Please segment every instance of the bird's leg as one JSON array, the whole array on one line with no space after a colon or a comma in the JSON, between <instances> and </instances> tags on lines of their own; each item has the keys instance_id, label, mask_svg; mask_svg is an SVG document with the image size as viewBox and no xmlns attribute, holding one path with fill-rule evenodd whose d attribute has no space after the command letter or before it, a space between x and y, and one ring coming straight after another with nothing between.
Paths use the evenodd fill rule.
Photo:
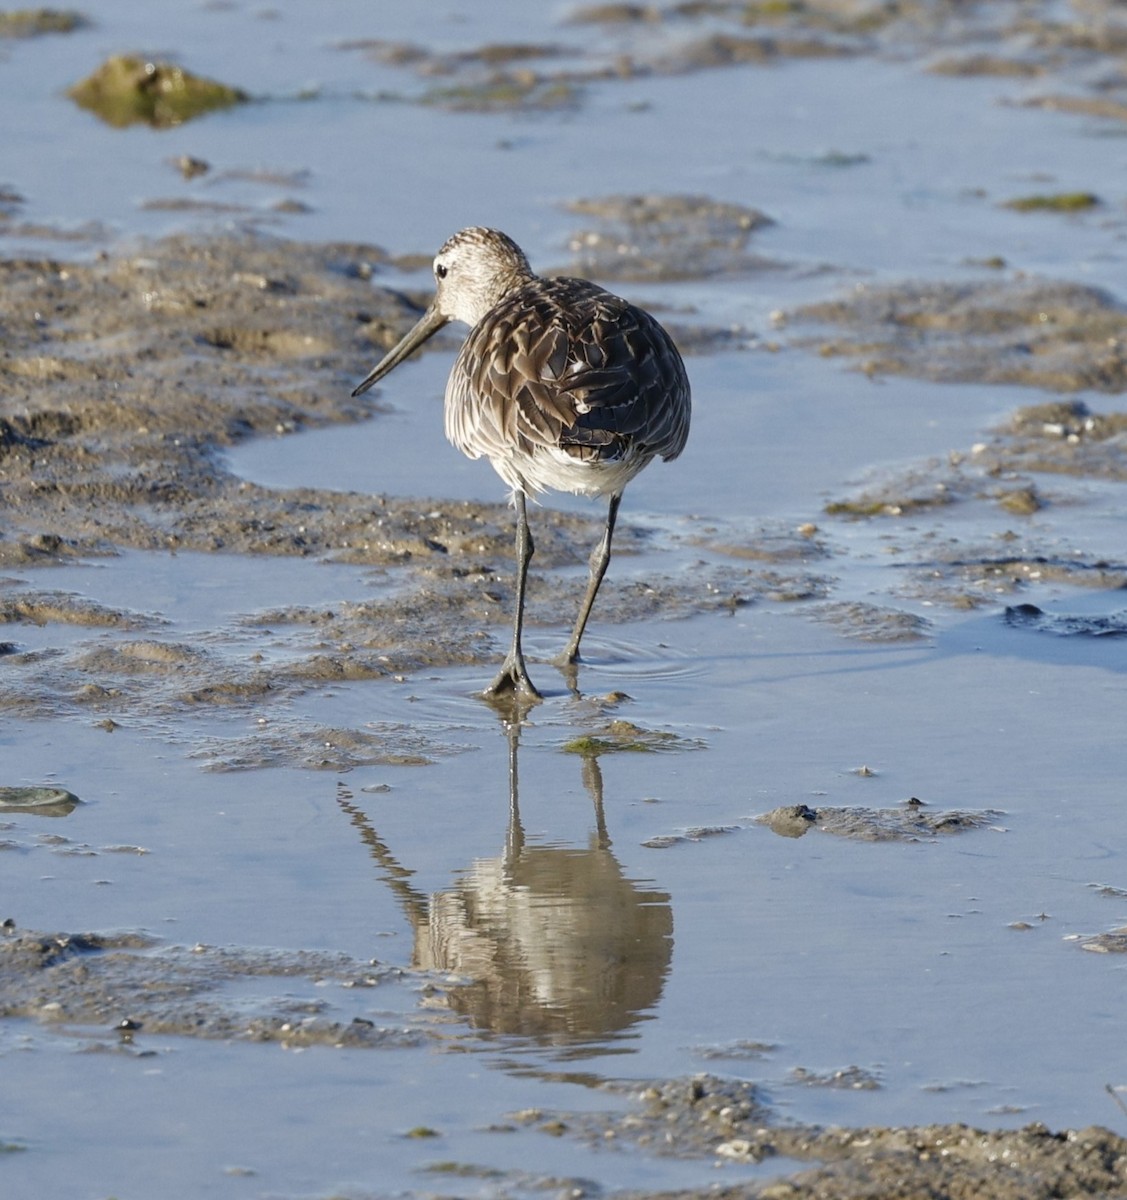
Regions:
<instances>
[{"instance_id":1,"label":"bird's leg","mask_svg":"<svg viewBox=\"0 0 1127 1200\"><path fill-rule=\"evenodd\" d=\"M579 661L579 645L593 606L599 587L609 565L611 554L611 543L619 506L622 497L621 492L611 494L603 537L593 550L589 561L590 575L588 585L572 635L564 651L556 661L560 665L571 665Z\"/></svg>"},{"instance_id":2,"label":"bird's leg","mask_svg":"<svg viewBox=\"0 0 1127 1200\"><path fill-rule=\"evenodd\" d=\"M534 545L528 523L525 493L519 488L514 491L514 502L517 514L516 547L517 561L516 592L512 644L498 675L486 690L485 696L499 696L508 692L516 692L537 700L542 696L530 679L524 660L521 642L523 624L526 584L530 560L534 552Z\"/></svg>"}]
</instances>

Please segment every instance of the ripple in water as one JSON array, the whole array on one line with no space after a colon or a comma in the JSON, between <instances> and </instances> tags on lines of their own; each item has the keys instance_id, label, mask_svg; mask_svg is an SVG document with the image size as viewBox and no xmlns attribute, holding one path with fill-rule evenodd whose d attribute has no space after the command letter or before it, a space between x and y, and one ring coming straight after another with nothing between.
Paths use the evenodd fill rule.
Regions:
<instances>
[{"instance_id":1,"label":"ripple in water","mask_svg":"<svg viewBox=\"0 0 1127 1200\"><path fill-rule=\"evenodd\" d=\"M695 655L691 657L671 646L650 641L633 641L620 637L603 637L588 634L584 638L581 650L582 656L581 671L597 674L604 672L633 679L685 679L698 678L705 673L707 664Z\"/></svg>"}]
</instances>

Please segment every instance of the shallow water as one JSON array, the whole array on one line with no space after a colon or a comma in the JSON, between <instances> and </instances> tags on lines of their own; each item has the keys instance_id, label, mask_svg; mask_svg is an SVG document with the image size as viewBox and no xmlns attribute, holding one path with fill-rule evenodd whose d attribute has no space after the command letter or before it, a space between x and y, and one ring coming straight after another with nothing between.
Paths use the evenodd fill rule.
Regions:
<instances>
[{"instance_id":1,"label":"shallow water","mask_svg":"<svg viewBox=\"0 0 1127 1200\"><path fill-rule=\"evenodd\" d=\"M514 1111L616 1108L625 1102L591 1085L713 1071L757 1080L782 1116L819 1123L1114 1124L1123 964L1074 940L1127 922L1125 863L1120 818L1127 639L1053 636L1004 624L1001 606L1021 600L1052 612L1120 614L1125 595L1036 580L969 614L903 591L913 553L927 538L997 539L1000 526L975 509L939 522L827 522L822 505L856 482L972 446L1028 395L1016 389L870 378L784 342L769 315L869 279L981 277L967 261L1001 254L1013 269L1114 286L1122 280L1125 146L1115 125L1010 105L1032 86L1012 79L936 79L909 61L814 61L591 84L578 111L461 115L372 97L424 84L336 44L369 35L456 48L516 38L571 43L591 34L511 4L440 15L409 4L312 6L149 8L96 2L92 30L5 47L0 79L15 135L0 179L26 197L20 219L70 228L95 220L116 240L183 228L184 216L142 209L146 198L191 195L250 204L250 214L191 217L194 228L256 225L296 239L374 240L396 253L433 250L454 228L480 220L509 229L539 266L562 265L576 224L563 201L619 191L698 192L762 208L776 220L753 244L781 267L738 282L631 285L630 294L748 329L755 349L692 358L694 437L680 462L650 469L629 488L623 517L660 532L655 552L616 559L613 572L690 574L719 553L702 528L823 527L838 599L864 600L933 619L927 638L903 643L851 639L798 606L766 602L684 620L592 626L578 702L549 665L568 620L531 630L528 647L547 697L520 734L519 797L526 875L514 868L509 741L493 710L473 697L480 670L433 670L395 681L323 683L266 711L153 712L108 732L82 719L6 720L0 735L0 784L59 783L85 802L64 819L3 813L5 916L36 930L144 930L170 944L324 950L445 975L497 943L499 986L520 994L514 1009L464 996L433 1007L420 974L360 991L311 978L231 980L225 995L236 1012L278 998L427 1035L419 1044L363 1050L137 1034L138 1057L104 1029L0 1023L7 1103L0 1113L5 1195L305 1196L534 1190L528 1179L451 1178L425 1169L440 1162L597 1180L604 1189L702 1187L758 1169L588 1148L538 1130L496 1131ZM366 568L306 561L131 553L5 580L6 592L50 587L166 619L174 638L248 655L286 652L243 618L282 605L331 605L374 595L381 577ZM440 400L448 353L397 370L380 397L390 411L360 426L247 443L227 458L234 472L267 485L496 499L502 488L485 465L463 461L441 439ZM164 132L105 129L58 95L108 52L170 49L193 68L274 99ZM208 771L209 749L300 725L376 731L407 726L440 750L428 765L375 764L350 770ZM896 807L914 795L937 809L998 810L986 828L909 843L775 834L754 818L781 805ZM1092 504L1049 506L1021 534L1123 563L1121 484L1084 480ZM600 755L605 834L600 844L591 776L566 744L596 726L588 702L619 690L631 696L614 715L685 740L673 751ZM996 206L1014 193L1088 186L1109 200L1097 215L1027 217ZM22 649L113 644L130 634L56 625L17 629ZM312 212L279 216L268 206L296 189L220 177L233 170L308 171L296 194ZM853 1068L872 1074L879 1088L817 1087L796 1077ZM5 251L89 255L98 244L5 238ZM164 161L185 152L211 160L215 174L187 184ZM463 960L436 961L432 937L444 913ZM610 926L636 903L645 911L626 951ZM449 911L477 907L489 917L468 934ZM592 980L584 970L595 953L620 960ZM827 166L829 150L866 156L853 166Z\"/></svg>"}]
</instances>

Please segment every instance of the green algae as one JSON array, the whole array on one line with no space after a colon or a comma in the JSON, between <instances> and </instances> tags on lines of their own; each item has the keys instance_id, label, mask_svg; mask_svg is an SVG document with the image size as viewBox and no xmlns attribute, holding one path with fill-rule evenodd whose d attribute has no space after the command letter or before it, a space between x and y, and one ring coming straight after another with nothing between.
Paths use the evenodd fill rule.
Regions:
<instances>
[{"instance_id":1,"label":"green algae","mask_svg":"<svg viewBox=\"0 0 1127 1200\"><path fill-rule=\"evenodd\" d=\"M75 11L45 8L0 11L0 38L27 38L49 33L68 33L88 25L87 18Z\"/></svg>"},{"instance_id":2,"label":"green algae","mask_svg":"<svg viewBox=\"0 0 1127 1200\"><path fill-rule=\"evenodd\" d=\"M1041 510L1045 505L1034 486L1025 486L998 493L995 498L1000 507L1013 514L1027 516Z\"/></svg>"},{"instance_id":3,"label":"green algae","mask_svg":"<svg viewBox=\"0 0 1127 1200\"><path fill-rule=\"evenodd\" d=\"M171 128L209 112L224 109L246 101L248 96L239 89L193 74L174 64L147 60L135 55L118 55L108 59L92 74L69 89L68 94L74 101L109 124L119 128L142 122L156 128Z\"/></svg>"},{"instance_id":4,"label":"green algae","mask_svg":"<svg viewBox=\"0 0 1127 1200\"><path fill-rule=\"evenodd\" d=\"M614 720L598 733L581 735L566 742L562 748L564 752L589 757L615 752L650 753L661 751L700 748L701 743L667 731L648 730L626 720Z\"/></svg>"},{"instance_id":5,"label":"green algae","mask_svg":"<svg viewBox=\"0 0 1127 1200\"><path fill-rule=\"evenodd\" d=\"M1017 212L1075 212L1086 211L1099 205L1099 198L1092 193L1081 191L1044 194L1035 194L1006 201L1003 206Z\"/></svg>"},{"instance_id":6,"label":"green algae","mask_svg":"<svg viewBox=\"0 0 1127 1200\"><path fill-rule=\"evenodd\" d=\"M901 516L943 506L952 503L954 497L944 492L925 496L861 497L854 499L827 502L823 510L827 515L858 518L881 516Z\"/></svg>"},{"instance_id":7,"label":"green algae","mask_svg":"<svg viewBox=\"0 0 1127 1200\"><path fill-rule=\"evenodd\" d=\"M483 82L432 88L423 95L421 102L426 105L462 112L491 112L521 109L549 110L575 106L579 97L578 88L564 80L545 80L523 73L516 75L502 75Z\"/></svg>"},{"instance_id":8,"label":"green algae","mask_svg":"<svg viewBox=\"0 0 1127 1200\"><path fill-rule=\"evenodd\" d=\"M34 813L45 816L66 816L81 803L77 796L63 788L50 786L2 786L0 790L0 812L19 812Z\"/></svg>"}]
</instances>

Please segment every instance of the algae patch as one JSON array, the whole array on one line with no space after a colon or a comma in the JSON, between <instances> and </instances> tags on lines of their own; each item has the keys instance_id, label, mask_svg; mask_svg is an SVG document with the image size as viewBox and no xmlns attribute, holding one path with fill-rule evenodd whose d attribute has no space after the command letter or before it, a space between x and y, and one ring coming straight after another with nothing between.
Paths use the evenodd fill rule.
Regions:
<instances>
[{"instance_id":1,"label":"algae patch","mask_svg":"<svg viewBox=\"0 0 1127 1200\"><path fill-rule=\"evenodd\" d=\"M422 104L458 112L493 112L517 110L550 110L575 106L580 95L576 87L563 80L543 79L531 72L501 73L484 81L432 88L421 97Z\"/></svg>"},{"instance_id":2,"label":"algae patch","mask_svg":"<svg viewBox=\"0 0 1127 1200\"><path fill-rule=\"evenodd\" d=\"M611 722L596 732L579 736L566 742L562 748L565 752L588 757L614 752L631 752L640 753L701 748L702 743L668 731L648 730L628 721L618 719Z\"/></svg>"},{"instance_id":3,"label":"algae patch","mask_svg":"<svg viewBox=\"0 0 1127 1200\"><path fill-rule=\"evenodd\" d=\"M49 33L68 33L88 25L88 20L79 12L41 8L0 11L0 38L27 38Z\"/></svg>"},{"instance_id":4,"label":"algae patch","mask_svg":"<svg viewBox=\"0 0 1127 1200\"><path fill-rule=\"evenodd\" d=\"M92 74L69 89L68 94L75 102L117 128L144 122L156 128L171 128L209 112L223 109L248 101L248 96L242 90L194 74L172 63L151 61L134 55L117 55L108 59Z\"/></svg>"},{"instance_id":5,"label":"algae patch","mask_svg":"<svg viewBox=\"0 0 1127 1200\"><path fill-rule=\"evenodd\" d=\"M1017 212L1056 212L1071 213L1089 210L1099 205L1099 199L1093 193L1078 191L1049 194L1035 194L1006 201L1003 206Z\"/></svg>"},{"instance_id":6,"label":"algae patch","mask_svg":"<svg viewBox=\"0 0 1127 1200\"><path fill-rule=\"evenodd\" d=\"M0 812L15 812L54 817L67 815L81 803L78 797L66 789L53 786L0 786Z\"/></svg>"}]
</instances>

